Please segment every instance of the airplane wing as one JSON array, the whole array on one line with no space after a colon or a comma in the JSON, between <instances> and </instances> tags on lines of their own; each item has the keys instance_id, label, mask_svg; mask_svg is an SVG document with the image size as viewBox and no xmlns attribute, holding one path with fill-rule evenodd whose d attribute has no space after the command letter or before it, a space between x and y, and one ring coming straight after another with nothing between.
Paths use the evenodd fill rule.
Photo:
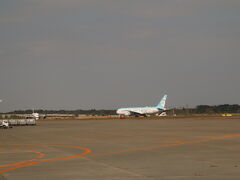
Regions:
<instances>
[{"instance_id":1,"label":"airplane wing","mask_svg":"<svg viewBox=\"0 0 240 180\"><path fill-rule=\"evenodd\" d=\"M143 114L133 111L128 111L133 115L143 115Z\"/></svg>"}]
</instances>

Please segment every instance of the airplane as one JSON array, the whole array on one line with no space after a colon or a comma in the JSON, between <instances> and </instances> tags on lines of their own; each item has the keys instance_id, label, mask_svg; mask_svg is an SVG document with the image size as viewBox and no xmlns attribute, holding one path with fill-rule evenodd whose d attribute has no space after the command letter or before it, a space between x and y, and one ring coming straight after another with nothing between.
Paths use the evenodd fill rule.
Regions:
<instances>
[{"instance_id":1,"label":"airplane","mask_svg":"<svg viewBox=\"0 0 240 180\"><path fill-rule=\"evenodd\" d=\"M133 107L125 108L121 108L116 111L116 113L120 115L120 117L123 116L130 116L132 115L136 117L141 116L147 117L148 116L152 114L157 114L162 112L166 110L165 106L167 97L167 95L164 95L163 97L157 106L153 107Z\"/></svg>"},{"instance_id":2,"label":"airplane","mask_svg":"<svg viewBox=\"0 0 240 180\"><path fill-rule=\"evenodd\" d=\"M35 113L33 110L32 116L34 119L39 120L40 116L40 114L39 113Z\"/></svg>"},{"instance_id":3,"label":"airplane","mask_svg":"<svg viewBox=\"0 0 240 180\"><path fill-rule=\"evenodd\" d=\"M34 108L32 114L29 115L25 118L30 119L32 118L36 120L42 119L45 119L46 117L46 115L37 113L34 111Z\"/></svg>"},{"instance_id":4,"label":"airplane","mask_svg":"<svg viewBox=\"0 0 240 180\"><path fill-rule=\"evenodd\" d=\"M34 109L32 114L31 114L33 118L37 120L42 119L48 118L47 117L47 115L45 114L41 114L34 112Z\"/></svg>"}]
</instances>

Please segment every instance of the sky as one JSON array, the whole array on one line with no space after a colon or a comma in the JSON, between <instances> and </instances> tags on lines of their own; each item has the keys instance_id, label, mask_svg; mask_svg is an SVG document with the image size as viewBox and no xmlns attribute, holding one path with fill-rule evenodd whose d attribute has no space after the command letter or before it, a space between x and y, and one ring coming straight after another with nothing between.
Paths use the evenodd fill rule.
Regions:
<instances>
[{"instance_id":1,"label":"sky","mask_svg":"<svg viewBox=\"0 0 240 180\"><path fill-rule=\"evenodd\" d=\"M167 107L193 107L200 104L216 105L221 104L240 104L240 17L240 0L234 0L84 0L0 0L0 99L4 100L0 104L0 113L20 109L115 109L120 107L156 105L164 94L168 94Z\"/></svg>"}]
</instances>

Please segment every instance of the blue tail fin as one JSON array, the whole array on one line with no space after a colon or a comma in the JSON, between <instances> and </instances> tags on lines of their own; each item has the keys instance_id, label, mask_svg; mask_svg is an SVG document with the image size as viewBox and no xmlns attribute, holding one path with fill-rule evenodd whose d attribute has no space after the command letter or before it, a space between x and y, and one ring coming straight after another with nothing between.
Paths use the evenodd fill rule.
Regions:
<instances>
[{"instance_id":1,"label":"blue tail fin","mask_svg":"<svg viewBox=\"0 0 240 180\"><path fill-rule=\"evenodd\" d=\"M164 95L160 102L159 103L156 107L156 108L160 109L165 110L165 106L167 97L167 95Z\"/></svg>"}]
</instances>

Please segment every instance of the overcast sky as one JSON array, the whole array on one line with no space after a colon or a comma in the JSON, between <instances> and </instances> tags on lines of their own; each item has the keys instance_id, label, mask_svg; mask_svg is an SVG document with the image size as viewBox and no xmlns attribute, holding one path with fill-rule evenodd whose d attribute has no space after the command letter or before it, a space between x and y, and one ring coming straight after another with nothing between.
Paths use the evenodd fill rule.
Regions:
<instances>
[{"instance_id":1,"label":"overcast sky","mask_svg":"<svg viewBox=\"0 0 240 180\"><path fill-rule=\"evenodd\" d=\"M187 105L191 107L200 104L207 104L211 105L229 103L229 104L240 103L240 0L235 0L0 0L0 99L4 99L0 104L0 112L4 112L19 109L37 108L50 109L112 109L120 107L156 105L166 92L169 96L167 106L183 107Z\"/></svg>"}]
</instances>

